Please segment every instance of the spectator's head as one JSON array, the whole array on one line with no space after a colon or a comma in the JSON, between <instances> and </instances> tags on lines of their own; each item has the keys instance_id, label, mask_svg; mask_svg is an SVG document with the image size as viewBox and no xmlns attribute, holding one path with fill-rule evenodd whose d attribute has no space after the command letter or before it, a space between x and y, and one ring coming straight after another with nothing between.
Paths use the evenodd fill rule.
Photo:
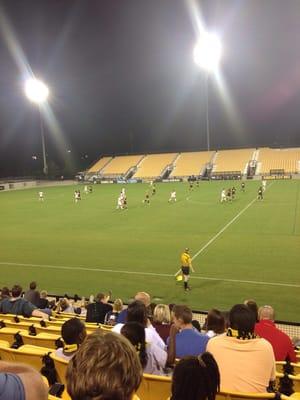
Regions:
<instances>
[{"instance_id":1,"label":"spectator's head","mask_svg":"<svg viewBox=\"0 0 300 400\"><path fill-rule=\"evenodd\" d=\"M172 379L172 393L171 400L214 400L220 384L220 376L218 367L216 361L210 353L204 352L202 356L196 357L190 356L182 358L175 367Z\"/></svg>"},{"instance_id":2,"label":"spectator's head","mask_svg":"<svg viewBox=\"0 0 300 400\"><path fill-rule=\"evenodd\" d=\"M110 400L130 400L132 396L139 386L142 378L142 369L136 352L134 348L126 338L121 335L110 333L104 334L100 331L88 335L86 339L69 363L66 376L67 380L67 390L73 400L97 400L101 399Z\"/></svg>"},{"instance_id":3,"label":"spectator's head","mask_svg":"<svg viewBox=\"0 0 300 400\"><path fill-rule=\"evenodd\" d=\"M7 298L10 297L10 291L8 287L3 287L1 291L1 296L2 300L3 298Z\"/></svg>"},{"instance_id":4,"label":"spectator's head","mask_svg":"<svg viewBox=\"0 0 300 400\"><path fill-rule=\"evenodd\" d=\"M121 312L123 308L123 304L122 300L118 298L117 300L116 298L113 304L113 311L116 312Z\"/></svg>"},{"instance_id":5,"label":"spectator's head","mask_svg":"<svg viewBox=\"0 0 300 400\"><path fill-rule=\"evenodd\" d=\"M242 304L237 304L231 308L229 315L230 326L231 330L237 331L237 337L242 338L249 338L253 335L254 331L255 323L255 316L253 312L246 306Z\"/></svg>"},{"instance_id":6,"label":"spectator's head","mask_svg":"<svg viewBox=\"0 0 300 400\"><path fill-rule=\"evenodd\" d=\"M162 304L157 304L154 310L153 317L153 321L158 323L165 324L170 324L171 320L170 310L168 305Z\"/></svg>"},{"instance_id":7,"label":"spectator's head","mask_svg":"<svg viewBox=\"0 0 300 400\"><path fill-rule=\"evenodd\" d=\"M193 317L191 309L185 305L175 305L172 310L173 316L173 320L176 327L180 329L181 328L186 325L187 325L191 324Z\"/></svg>"},{"instance_id":8,"label":"spectator's head","mask_svg":"<svg viewBox=\"0 0 300 400\"><path fill-rule=\"evenodd\" d=\"M147 311L145 305L140 301L136 301L137 300L134 301L128 305L127 312L127 322L137 322L141 323L145 328L147 324Z\"/></svg>"},{"instance_id":9,"label":"spectator's head","mask_svg":"<svg viewBox=\"0 0 300 400\"><path fill-rule=\"evenodd\" d=\"M255 316L256 321L257 323L259 319L258 318L258 308L257 304L254 300L250 299L251 300L245 300L244 303L249 309L253 312Z\"/></svg>"},{"instance_id":10,"label":"spectator's head","mask_svg":"<svg viewBox=\"0 0 300 400\"><path fill-rule=\"evenodd\" d=\"M46 299L48 295L47 291L45 290L41 290L40 295L41 298Z\"/></svg>"},{"instance_id":11,"label":"spectator's head","mask_svg":"<svg viewBox=\"0 0 300 400\"><path fill-rule=\"evenodd\" d=\"M151 302L151 298L149 294L145 292L137 292L135 296L135 300L142 302L146 307L150 307L149 306Z\"/></svg>"},{"instance_id":12,"label":"spectator's head","mask_svg":"<svg viewBox=\"0 0 300 400\"><path fill-rule=\"evenodd\" d=\"M223 314L218 310L216 309L212 309L208 312L206 324L207 330L207 331L211 330L217 334L221 334L224 333L225 329L225 322Z\"/></svg>"},{"instance_id":13,"label":"spectator's head","mask_svg":"<svg viewBox=\"0 0 300 400\"><path fill-rule=\"evenodd\" d=\"M84 324L80 319L76 318L72 318L68 320L62 325L61 332L61 334L64 341L67 345L75 344L79 345L82 343L86 336L86 329Z\"/></svg>"},{"instance_id":14,"label":"spectator's head","mask_svg":"<svg viewBox=\"0 0 300 400\"><path fill-rule=\"evenodd\" d=\"M96 299L94 299L98 302L102 302L105 298L105 294L103 293L99 293L96 295Z\"/></svg>"},{"instance_id":15,"label":"spectator's head","mask_svg":"<svg viewBox=\"0 0 300 400\"><path fill-rule=\"evenodd\" d=\"M259 320L269 320L274 321L275 317L275 313L273 307L269 306L270 305L266 305L259 308L258 313Z\"/></svg>"},{"instance_id":16,"label":"spectator's head","mask_svg":"<svg viewBox=\"0 0 300 400\"><path fill-rule=\"evenodd\" d=\"M139 356L140 361L143 368L146 366L148 357L147 356L146 348L145 333L145 329L143 325L137 322L127 322L121 329L121 334L126 337L135 348Z\"/></svg>"},{"instance_id":17,"label":"spectator's head","mask_svg":"<svg viewBox=\"0 0 300 400\"><path fill-rule=\"evenodd\" d=\"M59 303L60 309L62 312L66 310L70 305L68 299L64 298L62 299L60 299Z\"/></svg>"},{"instance_id":18,"label":"spectator's head","mask_svg":"<svg viewBox=\"0 0 300 400\"><path fill-rule=\"evenodd\" d=\"M19 285L14 285L11 291L12 297L14 297L15 298L20 296L22 292L22 287Z\"/></svg>"},{"instance_id":19,"label":"spectator's head","mask_svg":"<svg viewBox=\"0 0 300 400\"><path fill-rule=\"evenodd\" d=\"M31 290L36 290L37 284L34 280L33 282L31 282L29 286Z\"/></svg>"}]
</instances>

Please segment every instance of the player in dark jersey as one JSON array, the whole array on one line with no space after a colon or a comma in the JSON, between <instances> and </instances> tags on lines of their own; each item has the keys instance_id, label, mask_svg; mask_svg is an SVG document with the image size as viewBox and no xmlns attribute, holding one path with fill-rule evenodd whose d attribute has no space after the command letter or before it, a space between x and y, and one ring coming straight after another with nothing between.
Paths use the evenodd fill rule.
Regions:
<instances>
[{"instance_id":1,"label":"player in dark jersey","mask_svg":"<svg viewBox=\"0 0 300 400\"><path fill-rule=\"evenodd\" d=\"M231 188L229 188L228 190L227 188L226 197L227 195L227 200L230 201L233 199L231 197L232 193Z\"/></svg>"},{"instance_id":2,"label":"player in dark jersey","mask_svg":"<svg viewBox=\"0 0 300 400\"><path fill-rule=\"evenodd\" d=\"M237 189L233 186L231 190L232 198L233 201L235 198L236 190Z\"/></svg>"},{"instance_id":3,"label":"player in dark jersey","mask_svg":"<svg viewBox=\"0 0 300 400\"><path fill-rule=\"evenodd\" d=\"M245 192L245 184L243 181L241 184L241 191L244 192Z\"/></svg>"},{"instance_id":4,"label":"player in dark jersey","mask_svg":"<svg viewBox=\"0 0 300 400\"><path fill-rule=\"evenodd\" d=\"M258 190L258 198L257 196L258 200L263 200L263 189L261 185Z\"/></svg>"},{"instance_id":5,"label":"player in dark jersey","mask_svg":"<svg viewBox=\"0 0 300 400\"><path fill-rule=\"evenodd\" d=\"M194 188L193 181L190 181L189 184L189 191L193 191L193 186Z\"/></svg>"},{"instance_id":6,"label":"player in dark jersey","mask_svg":"<svg viewBox=\"0 0 300 400\"><path fill-rule=\"evenodd\" d=\"M152 196L156 194L156 187L154 183L152 185Z\"/></svg>"},{"instance_id":7,"label":"player in dark jersey","mask_svg":"<svg viewBox=\"0 0 300 400\"><path fill-rule=\"evenodd\" d=\"M147 191L145 197L143 201L144 204L148 204L149 206L150 202L150 197L148 192Z\"/></svg>"}]
</instances>

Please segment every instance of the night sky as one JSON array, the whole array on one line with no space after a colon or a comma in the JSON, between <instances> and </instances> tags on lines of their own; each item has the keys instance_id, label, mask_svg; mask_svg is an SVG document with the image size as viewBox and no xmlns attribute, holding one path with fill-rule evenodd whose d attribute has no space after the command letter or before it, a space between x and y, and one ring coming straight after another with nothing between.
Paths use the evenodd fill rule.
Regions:
<instances>
[{"instance_id":1,"label":"night sky","mask_svg":"<svg viewBox=\"0 0 300 400\"><path fill-rule=\"evenodd\" d=\"M40 169L41 146L39 110L25 98L23 92L25 73L14 55L12 43L16 43L22 50L25 62L38 77L48 83L51 93L49 104L57 123L56 129L46 126L46 135L48 159L62 169L65 163L81 170L102 154L158 152L199 150L206 149L204 75L194 63L192 54L197 35L195 20L191 11L191 1L186 0L1 0L0 8L0 176L27 175ZM258 146L292 147L300 144L300 0L210 0L196 2L207 28L219 33L224 47L221 72L226 89L226 94L212 75L209 81L209 106L212 149ZM38 160L32 160L32 155L37 155Z\"/></svg>"}]
</instances>

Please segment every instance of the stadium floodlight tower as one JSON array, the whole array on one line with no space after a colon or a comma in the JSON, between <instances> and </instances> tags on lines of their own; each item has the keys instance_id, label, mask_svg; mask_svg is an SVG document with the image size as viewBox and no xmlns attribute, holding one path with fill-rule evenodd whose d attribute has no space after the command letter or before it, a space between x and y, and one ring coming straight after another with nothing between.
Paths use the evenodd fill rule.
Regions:
<instances>
[{"instance_id":1,"label":"stadium floodlight tower","mask_svg":"<svg viewBox=\"0 0 300 400\"><path fill-rule=\"evenodd\" d=\"M194 48L194 60L197 65L205 72L205 83L206 105L206 124L207 146L207 150L210 151L210 133L209 116L208 93L208 83L209 75L216 73L220 63L222 55L222 46L221 42L219 38L216 34L207 32L203 32Z\"/></svg>"},{"instance_id":2,"label":"stadium floodlight tower","mask_svg":"<svg viewBox=\"0 0 300 400\"><path fill-rule=\"evenodd\" d=\"M48 168L46 156L46 152L44 132L44 127L41 109L41 105L46 102L49 94L49 90L47 86L41 81L35 78L31 78L26 81L25 86L25 93L28 99L32 102L38 105L39 110L40 122L41 137L42 141L43 161L43 172L46 176L48 173Z\"/></svg>"}]
</instances>

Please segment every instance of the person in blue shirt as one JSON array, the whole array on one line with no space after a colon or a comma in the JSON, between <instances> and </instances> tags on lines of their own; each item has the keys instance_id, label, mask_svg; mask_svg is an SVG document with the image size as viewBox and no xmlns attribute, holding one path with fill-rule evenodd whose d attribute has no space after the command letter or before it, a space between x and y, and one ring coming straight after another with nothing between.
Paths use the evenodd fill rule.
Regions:
<instances>
[{"instance_id":1,"label":"person in blue shirt","mask_svg":"<svg viewBox=\"0 0 300 400\"><path fill-rule=\"evenodd\" d=\"M172 310L173 318L173 325L170 331L170 336L168 340L169 349L168 350L169 357L168 358L168 362L171 363L175 357L177 358L181 358L185 356L197 356L205 352L207 343L209 339L207 336L201 333L193 327L192 322L193 317L192 310L188 307L184 305L175 305Z\"/></svg>"}]
</instances>

